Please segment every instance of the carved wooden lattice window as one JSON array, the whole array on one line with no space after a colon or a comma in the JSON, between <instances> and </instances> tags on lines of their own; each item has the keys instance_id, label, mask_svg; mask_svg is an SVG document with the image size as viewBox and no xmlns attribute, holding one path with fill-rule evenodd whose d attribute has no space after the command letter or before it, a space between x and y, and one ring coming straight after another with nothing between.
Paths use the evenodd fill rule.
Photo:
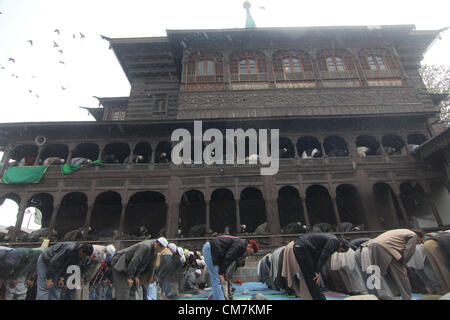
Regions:
<instances>
[{"instance_id":1,"label":"carved wooden lattice window","mask_svg":"<svg viewBox=\"0 0 450 320\"><path fill-rule=\"evenodd\" d=\"M359 57L362 68L365 71L372 71L389 72L395 75L399 74L399 68L392 54L388 50L380 48L375 48L371 49L364 49L360 52Z\"/></svg>"},{"instance_id":2,"label":"carved wooden lattice window","mask_svg":"<svg viewBox=\"0 0 450 320\"><path fill-rule=\"evenodd\" d=\"M298 52L281 51L275 53L272 57L274 74L276 82L277 81L308 80L308 82L314 85L315 79L312 66L312 62L310 57L307 53L302 51Z\"/></svg>"},{"instance_id":3,"label":"carved wooden lattice window","mask_svg":"<svg viewBox=\"0 0 450 320\"><path fill-rule=\"evenodd\" d=\"M207 83L224 82L224 67L223 58L222 54L208 53L203 54L199 53L190 56L187 62L186 75L187 76L186 83Z\"/></svg>"},{"instance_id":4,"label":"carved wooden lattice window","mask_svg":"<svg viewBox=\"0 0 450 320\"><path fill-rule=\"evenodd\" d=\"M266 59L263 54L255 52L238 52L230 56L230 73L231 81L266 81L268 80Z\"/></svg>"},{"instance_id":5,"label":"carved wooden lattice window","mask_svg":"<svg viewBox=\"0 0 450 320\"><path fill-rule=\"evenodd\" d=\"M358 86L361 84L355 62L353 56L348 51L341 49L330 49L326 50L320 50L317 55L317 61L321 78L324 80L323 85L328 86Z\"/></svg>"}]
</instances>

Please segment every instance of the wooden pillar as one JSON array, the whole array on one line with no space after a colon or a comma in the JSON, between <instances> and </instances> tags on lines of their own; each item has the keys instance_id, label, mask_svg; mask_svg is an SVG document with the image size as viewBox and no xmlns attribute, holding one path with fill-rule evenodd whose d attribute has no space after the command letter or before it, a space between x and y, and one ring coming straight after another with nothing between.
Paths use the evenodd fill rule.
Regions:
<instances>
[{"instance_id":1,"label":"wooden pillar","mask_svg":"<svg viewBox=\"0 0 450 320\"><path fill-rule=\"evenodd\" d=\"M398 192L394 192L396 199L400 207L402 216L406 227L410 227L410 223L405 209L400 195Z\"/></svg>"},{"instance_id":2,"label":"wooden pillar","mask_svg":"<svg viewBox=\"0 0 450 320\"><path fill-rule=\"evenodd\" d=\"M153 149L152 152L150 163L155 164L156 151L156 147L154 151Z\"/></svg>"},{"instance_id":3,"label":"wooden pillar","mask_svg":"<svg viewBox=\"0 0 450 320\"><path fill-rule=\"evenodd\" d=\"M13 143L10 143L4 150L3 161L1 169L0 179L2 178L4 173L7 169L9 166L9 161L13 147Z\"/></svg>"},{"instance_id":4,"label":"wooden pillar","mask_svg":"<svg viewBox=\"0 0 450 320\"><path fill-rule=\"evenodd\" d=\"M127 164L133 164L134 162L133 163L134 150L136 146L136 144L131 144L130 147L130 154L129 156L130 158Z\"/></svg>"},{"instance_id":5,"label":"wooden pillar","mask_svg":"<svg viewBox=\"0 0 450 320\"><path fill-rule=\"evenodd\" d=\"M432 211L437 223L439 227L443 226L443 223L438 211L437 207L433 199L432 200L431 192L426 191L425 194L428 201L431 207Z\"/></svg>"},{"instance_id":6,"label":"wooden pillar","mask_svg":"<svg viewBox=\"0 0 450 320\"><path fill-rule=\"evenodd\" d=\"M123 204L122 205L120 220L119 225L118 231L119 235L119 237L121 237L124 231L125 216L127 207L128 205L129 199L127 199L127 203Z\"/></svg>"},{"instance_id":7,"label":"wooden pillar","mask_svg":"<svg viewBox=\"0 0 450 320\"><path fill-rule=\"evenodd\" d=\"M241 223L240 216L240 199L238 199L235 201L236 209L236 230L237 234L240 234L241 229L240 228Z\"/></svg>"},{"instance_id":8,"label":"wooden pillar","mask_svg":"<svg viewBox=\"0 0 450 320\"><path fill-rule=\"evenodd\" d=\"M341 220L339 214L339 212L336 200L336 196L334 193L331 197L333 207L333 211L335 216L336 224L337 222L337 227L340 232L341 229Z\"/></svg>"},{"instance_id":9,"label":"wooden pillar","mask_svg":"<svg viewBox=\"0 0 450 320\"><path fill-rule=\"evenodd\" d=\"M307 226L308 230L311 230L311 227L309 219L309 215L306 203L306 194L304 197L303 195L301 199L302 203L302 206L304 214L304 218L306 226Z\"/></svg>"},{"instance_id":10,"label":"wooden pillar","mask_svg":"<svg viewBox=\"0 0 450 320\"><path fill-rule=\"evenodd\" d=\"M210 234L211 233L210 224L210 200L205 200L205 205L206 223L206 234Z\"/></svg>"},{"instance_id":11,"label":"wooden pillar","mask_svg":"<svg viewBox=\"0 0 450 320\"><path fill-rule=\"evenodd\" d=\"M88 239L87 238L90 226L90 223L93 209L95 205L95 204L91 202L92 203L88 203L88 208L86 217L84 225L84 232L82 238L84 240Z\"/></svg>"},{"instance_id":12,"label":"wooden pillar","mask_svg":"<svg viewBox=\"0 0 450 320\"><path fill-rule=\"evenodd\" d=\"M41 146L43 145L39 146L37 155L35 161L33 165L37 165L39 164L39 160L42 154L43 150L43 146Z\"/></svg>"},{"instance_id":13,"label":"wooden pillar","mask_svg":"<svg viewBox=\"0 0 450 320\"><path fill-rule=\"evenodd\" d=\"M24 213L28 199L28 195L24 195L26 196L21 197L20 204L19 203L18 213L15 226L15 229L14 229L10 238L10 242L14 242L16 239L18 233L21 229L22 224L24 215Z\"/></svg>"},{"instance_id":14,"label":"wooden pillar","mask_svg":"<svg viewBox=\"0 0 450 320\"><path fill-rule=\"evenodd\" d=\"M272 53L271 49L270 51L266 51L267 70L269 81L269 87L272 88L276 88L275 78L273 68Z\"/></svg>"},{"instance_id":15,"label":"wooden pillar","mask_svg":"<svg viewBox=\"0 0 450 320\"><path fill-rule=\"evenodd\" d=\"M52 214L49 225L50 234L52 234L54 228L56 223L56 219L61 206L59 202L58 205L54 206Z\"/></svg>"},{"instance_id":16,"label":"wooden pillar","mask_svg":"<svg viewBox=\"0 0 450 320\"><path fill-rule=\"evenodd\" d=\"M314 73L317 85L317 87L321 87L323 86L322 79L320 74L320 70L318 65L316 56L317 52L310 51L308 52L310 55L311 59Z\"/></svg>"},{"instance_id":17,"label":"wooden pillar","mask_svg":"<svg viewBox=\"0 0 450 320\"><path fill-rule=\"evenodd\" d=\"M359 74L359 76L363 86L368 86L368 82L366 78L366 76L361 65L361 63L359 60L359 58L357 52L356 52L350 48L346 49L349 51L350 51L355 62L356 68L357 66L357 71Z\"/></svg>"}]
</instances>

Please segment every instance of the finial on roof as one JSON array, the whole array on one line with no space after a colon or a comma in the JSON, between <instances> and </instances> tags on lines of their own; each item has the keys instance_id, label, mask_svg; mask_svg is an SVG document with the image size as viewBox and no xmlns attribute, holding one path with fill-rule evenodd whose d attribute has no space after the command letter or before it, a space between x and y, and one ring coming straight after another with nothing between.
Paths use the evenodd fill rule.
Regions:
<instances>
[{"instance_id":1,"label":"finial on roof","mask_svg":"<svg viewBox=\"0 0 450 320\"><path fill-rule=\"evenodd\" d=\"M250 12L251 4L249 1L244 1L243 6L246 10L247 14L246 19L246 23L245 28L256 28L256 26L255 22L252 17Z\"/></svg>"}]
</instances>

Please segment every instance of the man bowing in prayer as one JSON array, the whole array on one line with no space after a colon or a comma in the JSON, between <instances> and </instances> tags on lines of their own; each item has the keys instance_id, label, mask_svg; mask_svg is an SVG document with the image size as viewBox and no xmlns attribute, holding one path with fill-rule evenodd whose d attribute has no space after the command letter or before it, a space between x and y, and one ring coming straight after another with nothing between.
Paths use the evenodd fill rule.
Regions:
<instances>
[{"instance_id":1,"label":"man bowing in prayer","mask_svg":"<svg viewBox=\"0 0 450 320\"><path fill-rule=\"evenodd\" d=\"M323 233L307 233L299 236L294 242L294 246L293 251L302 273L313 300L326 300L320 288L320 276L319 274L329 258L335 252L346 252L349 247L348 241L344 239L339 239L334 235Z\"/></svg>"},{"instance_id":2,"label":"man bowing in prayer","mask_svg":"<svg viewBox=\"0 0 450 320\"><path fill-rule=\"evenodd\" d=\"M139 289L140 285L140 277L147 271L147 267L152 266L157 254L163 250L168 245L168 241L165 238L161 237L156 240L146 240L121 250L116 253L111 261L112 270L116 296L116 300L135 300L134 296L130 294L130 289L134 286Z\"/></svg>"},{"instance_id":3,"label":"man bowing in prayer","mask_svg":"<svg viewBox=\"0 0 450 320\"><path fill-rule=\"evenodd\" d=\"M258 249L258 245L256 241L253 240L241 239L237 237L226 235L228 236L221 236L213 238L203 246L202 252L210 274L213 296L213 300L225 300L222 287L222 284L229 280L226 272L229 266L243 255L248 256L257 253Z\"/></svg>"}]
</instances>

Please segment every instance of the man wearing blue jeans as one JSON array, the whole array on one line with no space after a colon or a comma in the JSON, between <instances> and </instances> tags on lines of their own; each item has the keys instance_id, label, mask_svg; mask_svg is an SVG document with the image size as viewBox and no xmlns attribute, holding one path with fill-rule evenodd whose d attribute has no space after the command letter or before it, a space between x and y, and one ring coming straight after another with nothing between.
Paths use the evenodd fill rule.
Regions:
<instances>
[{"instance_id":1,"label":"man wearing blue jeans","mask_svg":"<svg viewBox=\"0 0 450 320\"><path fill-rule=\"evenodd\" d=\"M243 255L248 256L258 252L258 244L253 240L242 239L232 236L220 236L212 239L203 246L202 252L210 275L213 297L214 300L225 300L223 292L222 285L228 278L226 271L231 264Z\"/></svg>"}]
</instances>

